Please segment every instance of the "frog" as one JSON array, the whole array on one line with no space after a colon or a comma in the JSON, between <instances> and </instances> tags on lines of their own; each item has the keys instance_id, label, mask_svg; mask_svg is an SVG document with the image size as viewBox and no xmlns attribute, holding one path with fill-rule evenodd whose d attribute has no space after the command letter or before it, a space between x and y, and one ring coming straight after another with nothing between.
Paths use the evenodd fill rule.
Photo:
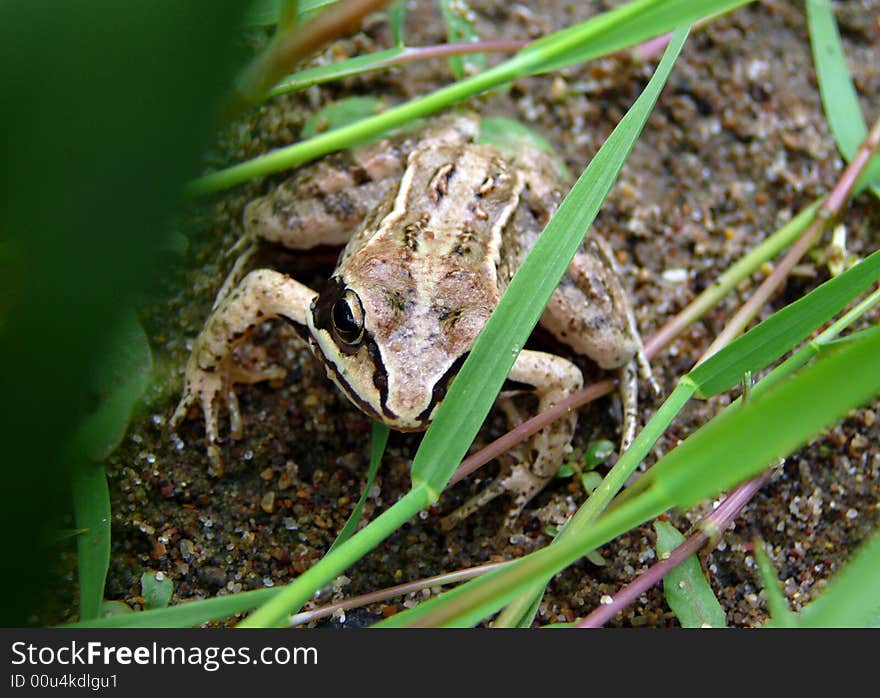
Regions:
<instances>
[{"instance_id":1,"label":"frog","mask_svg":"<svg viewBox=\"0 0 880 698\"><path fill-rule=\"evenodd\" d=\"M236 362L234 350L265 322L278 319L292 324L348 401L370 417L398 431L425 431L502 294L570 187L556 158L536 144L520 141L507 149L479 142L481 118L469 112L441 116L415 133L379 140L304 167L244 209L243 251L220 290L209 317L195 342L185 370L183 394L169 423L175 431L194 405L203 411L208 456L215 474L222 474L220 409L228 410L230 438L241 438L242 420L234 386L262 381L284 381L283 367L247 368ZM560 342L618 376L622 409L621 449L631 442L637 425L638 374L653 380L632 309L608 242L591 233L577 252L538 322ZM578 416L574 410L539 431L493 481L443 520L448 529L501 494L513 498L504 525L509 528L529 502L551 481L570 451ZM515 387L535 393L540 412L582 388L583 374L572 360L554 353L523 348L517 355L507 380ZM344 245L333 273L320 293L272 268L246 269L255 249L264 241L303 251L319 245Z\"/></svg>"}]
</instances>

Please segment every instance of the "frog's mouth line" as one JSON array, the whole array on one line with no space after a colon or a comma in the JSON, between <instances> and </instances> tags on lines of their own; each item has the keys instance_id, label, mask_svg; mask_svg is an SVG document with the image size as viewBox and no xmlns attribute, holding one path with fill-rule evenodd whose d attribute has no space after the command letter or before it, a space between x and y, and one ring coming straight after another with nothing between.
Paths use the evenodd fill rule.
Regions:
<instances>
[{"instance_id":1,"label":"frog's mouth line","mask_svg":"<svg viewBox=\"0 0 880 698\"><path fill-rule=\"evenodd\" d=\"M364 327L359 348L353 351L350 346L342 347L331 329L330 313L334 305L347 289L345 282L337 277L333 277L325 289L312 304L308 316L307 327L297 328L301 335L307 339L312 352L324 366L328 375L353 404L370 417L396 430L411 432L424 431L429 426L434 412L446 395L450 382L459 371L467 356L467 352L457 358L433 385L427 406L415 417L403 417L388 406L389 390L388 370L380 349L371 332ZM336 348L342 362L360 351L367 350L373 368L372 382L378 397L378 406L366 400L355 391L345 376L342 366L338 365L330 355L321 348L326 344Z\"/></svg>"},{"instance_id":2,"label":"frog's mouth line","mask_svg":"<svg viewBox=\"0 0 880 698\"><path fill-rule=\"evenodd\" d=\"M309 345L313 353L326 369L329 377L346 396L352 404L356 405L360 410L372 418L398 431L411 432L425 431L429 424L428 420L422 420L420 415L416 425L408 422L402 423L399 417L386 406L387 396L387 380L384 366L378 356L378 350L371 338L367 339L375 348L376 356L376 371L374 375L374 383L378 382L376 376L380 376L384 381L384 390L381 384L377 385L382 413L380 414L373 405L363 399L354 391L337 366L321 351L317 341L313 336L308 335ZM430 416L430 409L425 411Z\"/></svg>"},{"instance_id":3,"label":"frog's mouth line","mask_svg":"<svg viewBox=\"0 0 880 698\"><path fill-rule=\"evenodd\" d=\"M316 339L306 331L305 334L312 352L325 367L330 377L354 405L370 417L396 430L404 432L417 432L426 430L430 424L434 412L445 397L452 379L456 376L467 357L467 354L460 356L434 385L431 398L427 407L411 421L404 421L395 413L387 407L387 378L386 371L379 349L372 337L365 335L365 343L372 355L376 368L374 375L374 383L378 389L382 414L378 412L374 406L360 397L351 387L336 365L323 354Z\"/></svg>"}]
</instances>

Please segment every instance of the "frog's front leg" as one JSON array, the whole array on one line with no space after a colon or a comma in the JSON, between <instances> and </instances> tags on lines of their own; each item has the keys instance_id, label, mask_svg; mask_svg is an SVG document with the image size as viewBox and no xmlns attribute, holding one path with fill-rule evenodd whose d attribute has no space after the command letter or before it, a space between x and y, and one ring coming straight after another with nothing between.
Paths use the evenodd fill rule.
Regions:
<instances>
[{"instance_id":1,"label":"frog's front leg","mask_svg":"<svg viewBox=\"0 0 880 698\"><path fill-rule=\"evenodd\" d=\"M505 520L504 530L513 530L513 525L524 507L554 477L570 447L577 420L577 412L571 411L537 433L526 446L527 458L512 466L484 489L443 520L443 528L450 528L499 495L508 492L513 495L513 504ZM558 356L537 351L525 350L520 353L509 375L512 381L533 386L539 399L538 412L544 411L582 387L583 379L580 369L568 360Z\"/></svg>"},{"instance_id":2,"label":"frog's front leg","mask_svg":"<svg viewBox=\"0 0 880 698\"><path fill-rule=\"evenodd\" d=\"M226 402L230 417L230 435L234 438L240 436L241 423L237 400L234 390L235 383L251 383L266 380L282 380L286 371L277 365L257 372L235 364L232 351L257 326L265 321L280 317L305 327L306 314L315 292L284 274L266 269L259 269L251 272L215 306L209 319L197 339L186 368L184 393L171 419L171 426L174 430L186 415L190 406L198 402L204 414L207 450L216 474L222 474L222 462L220 457L218 420L221 403Z\"/></svg>"}]
</instances>

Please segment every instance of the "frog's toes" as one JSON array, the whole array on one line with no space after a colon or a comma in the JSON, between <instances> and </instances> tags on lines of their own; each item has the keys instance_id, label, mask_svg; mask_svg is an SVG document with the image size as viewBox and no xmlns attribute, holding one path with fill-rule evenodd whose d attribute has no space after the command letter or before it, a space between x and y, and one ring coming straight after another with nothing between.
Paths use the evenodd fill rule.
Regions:
<instances>
[{"instance_id":1,"label":"frog's toes","mask_svg":"<svg viewBox=\"0 0 880 698\"><path fill-rule=\"evenodd\" d=\"M211 471L218 476L222 473L223 467L219 445L222 441L219 434L219 412L221 399L225 399L230 407L230 420L233 433L241 428L237 399L230 385L226 385L221 371L212 372L198 370L193 372L188 372L185 391L170 421L171 430L175 430L187 415L191 407L196 404L201 408L204 418L207 450L211 463Z\"/></svg>"}]
</instances>

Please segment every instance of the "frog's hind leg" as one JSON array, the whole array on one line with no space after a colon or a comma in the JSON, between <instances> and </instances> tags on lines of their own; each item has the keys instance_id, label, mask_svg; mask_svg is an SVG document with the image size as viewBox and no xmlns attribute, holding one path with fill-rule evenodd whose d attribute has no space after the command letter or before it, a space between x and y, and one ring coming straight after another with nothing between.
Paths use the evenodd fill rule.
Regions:
<instances>
[{"instance_id":1,"label":"frog's hind leg","mask_svg":"<svg viewBox=\"0 0 880 698\"><path fill-rule=\"evenodd\" d=\"M502 530L511 531L524 506L546 486L555 475L570 449L577 419L577 412L571 411L537 433L526 445L524 458L508 468L483 490L453 512L443 520L442 525L447 530L500 495L508 492L513 495L513 504L506 517ZM568 360L558 356L525 349L518 357L508 377L515 382L533 386L538 397L538 411L544 411L580 388L583 382L581 371Z\"/></svg>"},{"instance_id":2,"label":"frog's hind leg","mask_svg":"<svg viewBox=\"0 0 880 698\"><path fill-rule=\"evenodd\" d=\"M591 236L575 257L558 287L554 292L541 319L541 324L558 339L597 363L601 368L618 372L623 416L621 432L621 453L629 446L635 434L637 423L638 373L656 389L629 300L621 284L612 253L606 242L600 238Z\"/></svg>"}]
</instances>

